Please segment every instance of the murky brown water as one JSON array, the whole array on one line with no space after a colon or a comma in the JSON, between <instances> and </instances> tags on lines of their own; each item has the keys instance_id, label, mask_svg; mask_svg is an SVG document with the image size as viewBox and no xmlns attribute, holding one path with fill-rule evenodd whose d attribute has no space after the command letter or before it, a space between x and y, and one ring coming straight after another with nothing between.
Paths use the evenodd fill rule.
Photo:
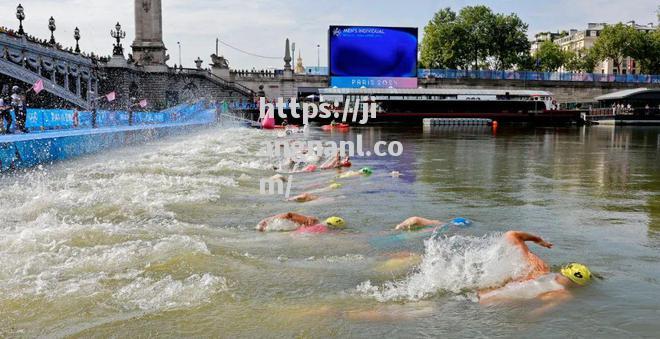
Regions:
<instances>
[{"instance_id":1,"label":"murky brown water","mask_svg":"<svg viewBox=\"0 0 660 339\"><path fill-rule=\"evenodd\" d=\"M340 337L386 336L390 337L557 336L637 337L657 335L660 285L660 128L622 128L500 129L496 135L479 127L426 130L356 129L347 134L312 134L316 138L350 139L360 132L368 144L380 140L400 140L405 147L402 157L353 159L354 167L372 166L376 174L367 178L344 179L342 188L325 194L327 201L302 205L285 202L281 196L259 195L259 178L272 175L271 160L262 153L262 146L273 134L251 130L214 130L62 163L0 179L0 337L66 336L81 337L95 336ZM493 277L487 270L479 279L456 271L395 270L382 265L397 252L412 251L429 256L448 255L451 247L469 246L464 262L480 257L515 267L516 257L488 257L497 244L497 234L513 228L538 233L556 244L554 250L534 249L554 267L570 261L583 261L605 278L576 292L576 298L538 316L533 311L540 305L536 301L484 306L473 301L473 288ZM253 226L264 216L290 210L323 217L340 215L349 221L350 230L337 234L307 237L256 233ZM474 225L446 244L426 248L422 237L392 238L391 227L412 214L444 219L461 216L474 220ZM336 173L296 174L292 187L295 193L335 180ZM398 180L386 175L392 169L404 173Z\"/></svg>"}]
</instances>

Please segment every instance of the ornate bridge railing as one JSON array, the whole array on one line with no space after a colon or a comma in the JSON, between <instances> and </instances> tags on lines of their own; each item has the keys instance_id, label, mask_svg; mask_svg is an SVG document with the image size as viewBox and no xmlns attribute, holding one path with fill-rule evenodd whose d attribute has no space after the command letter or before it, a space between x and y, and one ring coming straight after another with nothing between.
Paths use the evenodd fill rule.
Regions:
<instances>
[{"instance_id":1,"label":"ornate bridge railing","mask_svg":"<svg viewBox=\"0 0 660 339\"><path fill-rule=\"evenodd\" d=\"M251 99L255 97L256 93L251 89L245 86L238 83L228 81L213 74L208 71L190 68L185 68L181 69L173 69L172 72L183 74L190 74L201 75L210 81L219 85L226 90L233 91Z\"/></svg>"},{"instance_id":2,"label":"ornate bridge railing","mask_svg":"<svg viewBox=\"0 0 660 339\"><path fill-rule=\"evenodd\" d=\"M87 93L92 92L97 93L98 81L94 71L95 67L91 59L31 42L21 36L12 36L5 33L0 33L0 73L10 77L33 85L37 80L42 79L44 83L44 90L62 99L80 107L87 109L91 105Z\"/></svg>"}]
</instances>

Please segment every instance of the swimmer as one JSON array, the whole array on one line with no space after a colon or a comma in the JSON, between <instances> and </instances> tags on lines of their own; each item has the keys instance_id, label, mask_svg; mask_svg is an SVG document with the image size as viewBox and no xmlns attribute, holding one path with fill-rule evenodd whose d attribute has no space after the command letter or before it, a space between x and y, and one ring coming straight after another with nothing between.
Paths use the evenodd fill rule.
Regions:
<instances>
[{"instance_id":1,"label":"swimmer","mask_svg":"<svg viewBox=\"0 0 660 339\"><path fill-rule=\"evenodd\" d=\"M314 172L316 171L318 167L316 165L312 164L306 166L301 170L298 172L307 172L309 173Z\"/></svg>"},{"instance_id":2,"label":"swimmer","mask_svg":"<svg viewBox=\"0 0 660 339\"><path fill-rule=\"evenodd\" d=\"M364 167L358 171L349 171L338 176L338 178L343 179L356 177L361 176L369 176L373 174L373 170L369 167Z\"/></svg>"},{"instance_id":3,"label":"swimmer","mask_svg":"<svg viewBox=\"0 0 660 339\"><path fill-rule=\"evenodd\" d=\"M319 197L310 193L303 193L301 194L296 196L289 199L287 200L301 203L313 201L319 199Z\"/></svg>"},{"instance_id":4,"label":"swimmer","mask_svg":"<svg viewBox=\"0 0 660 339\"><path fill-rule=\"evenodd\" d=\"M290 212L269 217L259 222L255 229L262 232L271 231L295 231L295 233L326 233L333 229L344 229L346 224L343 218L337 217L331 217L320 223L318 218Z\"/></svg>"},{"instance_id":5,"label":"swimmer","mask_svg":"<svg viewBox=\"0 0 660 339\"><path fill-rule=\"evenodd\" d=\"M331 169L336 168L349 167L351 166L350 157L348 156L347 155L343 161L341 159L340 151L337 151L334 157L330 159L320 166L321 169Z\"/></svg>"},{"instance_id":6,"label":"swimmer","mask_svg":"<svg viewBox=\"0 0 660 339\"><path fill-rule=\"evenodd\" d=\"M392 171L390 174L391 177L394 178L398 178L402 176L402 174L398 171Z\"/></svg>"},{"instance_id":7,"label":"swimmer","mask_svg":"<svg viewBox=\"0 0 660 339\"><path fill-rule=\"evenodd\" d=\"M577 263L571 263L561 268L560 272L556 273L551 272L549 266L529 249L526 242L533 242L540 246L550 249L554 246L540 237L525 232L509 231L503 235L509 243L519 248L526 261L530 271L527 276L508 282L503 287L478 291L480 303L489 303L509 300L538 298L543 301L549 302L544 308L554 307L560 302L567 300L571 297L569 289L586 285L591 280L592 274L585 265Z\"/></svg>"},{"instance_id":8,"label":"swimmer","mask_svg":"<svg viewBox=\"0 0 660 339\"><path fill-rule=\"evenodd\" d=\"M443 224L443 222L436 220L428 219L420 217L415 216L407 219L396 226L394 230L408 231L417 229L427 227L439 226Z\"/></svg>"},{"instance_id":9,"label":"swimmer","mask_svg":"<svg viewBox=\"0 0 660 339\"><path fill-rule=\"evenodd\" d=\"M395 230L406 231L417 230L422 228L449 225L460 227L470 226L473 222L469 220L464 218L455 218L445 222L438 220L433 220L415 216L407 219L395 227Z\"/></svg>"}]
</instances>

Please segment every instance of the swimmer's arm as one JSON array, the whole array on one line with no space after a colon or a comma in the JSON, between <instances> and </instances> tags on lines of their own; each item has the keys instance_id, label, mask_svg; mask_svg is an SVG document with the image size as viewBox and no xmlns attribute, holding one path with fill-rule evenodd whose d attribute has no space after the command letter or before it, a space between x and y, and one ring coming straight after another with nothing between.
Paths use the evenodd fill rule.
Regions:
<instances>
[{"instance_id":1,"label":"swimmer's arm","mask_svg":"<svg viewBox=\"0 0 660 339\"><path fill-rule=\"evenodd\" d=\"M514 231L510 231L505 234L506 238L515 244L519 245L526 249L528 249L525 243L529 241L533 242L543 247L549 248L549 249L553 247L553 244L547 242L540 237L529 233Z\"/></svg>"},{"instance_id":2,"label":"swimmer's arm","mask_svg":"<svg viewBox=\"0 0 660 339\"><path fill-rule=\"evenodd\" d=\"M317 218L305 216L297 213L289 212L290 213L283 214L279 217L281 218L289 220L301 225L308 226L312 226L319 223L319 221Z\"/></svg>"},{"instance_id":3,"label":"swimmer's arm","mask_svg":"<svg viewBox=\"0 0 660 339\"><path fill-rule=\"evenodd\" d=\"M257 230L262 232L266 231L269 222L270 222L274 219L282 219L289 220L295 223L305 226L310 226L318 224L318 219L291 212L287 213L284 213L273 216L266 218L259 222L256 228Z\"/></svg>"},{"instance_id":4,"label":"swimmer's arm","mask_svg":"<svg viewBox=\"0 0 660 339\"><path fill-rule=\"evenodd\" d=\"M321 168L324 169L329 169L337 167L340 163L340 153L338 150L337 152L333 158L331 158L323 164Z\"/></svg>"},{"instance_id":5,"label":"swimmer's arm","mask_svg":"<svg viewBox=\"0 0 660 339\"><path fill-rule=\"evenodd\" d=\"M309 193L304 193L297 196L290 198L289 201L300 202L307 202L315 200L316 200L320 197L311 194Z\"/></svg>"},{"instance_id":6,"label":"swimmer's arm","mask_svg":"<svg viewBox=\"0 0 660 339\"><path fill-rule=\"evenodd\" d=\"M422 227L440 225L443 223L438 220L432 220L420 217L410 217L395 227L395 230L410 230L416 227Z\"/></svg>"}]
</instances>

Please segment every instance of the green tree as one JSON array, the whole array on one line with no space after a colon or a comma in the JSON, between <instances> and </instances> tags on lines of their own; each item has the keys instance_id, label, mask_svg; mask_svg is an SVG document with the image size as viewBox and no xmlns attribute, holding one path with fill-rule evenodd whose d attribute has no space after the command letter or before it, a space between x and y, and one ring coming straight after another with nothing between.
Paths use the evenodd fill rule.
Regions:
<instances>
[{"instance_id":1,"label":"green tree","mask_svg":"<svg viewBox=\"0 0 660 339\"><path fill-rule=\"evenodd\" d=\"M634 28L621 23L614 25L605 27L601 32L600 36L594 44L593 49L594 55L597 57L598 61L612 60L614 67L619 75L621 72L621 66L624 58L633 54L635 54L635 46L639 44L639 32Z\"/></svg>"},{"instance_id":2,"label":"green tree","mask_svg":"<svg viewBox=\"0 0 660 339\"><path fill-rule=\"evenodd\" d=\"M636 60L640 68L640 73L653 74L660 74L660 30L657 29L649 33L638 31L636 37L632 43L632 49L629 56Z\"/></svg>"},{"instance_id":3,"label":"green tree","mask_svg":"<svg viewBox=\"0 0 660 339\"><path fill-rule=\"evenodd\" d=\"M527 25L515 14L507 15L495 14L486 6L464 7L457 15L448 7L437 12L424 29L425 34L421 44L421 62L423 66L431 68L440 68L444 67L466 69L470 68L477 69L490 66L497 69L507 69L513 66L523 64L529 60L529 43L527 39Z\"/></svg>"},{"instance_id":4,"label":"green tree","mask_svg":"<svg viewBox=\"0 0 660 339\"><path fill-rule=\"evenodd\" d=\"M493 47L494 41L495 16L487 6L469 6L464 8L459 12L458 21L459 28L463 35L458 37L465 40L467 42L463 57L466 59L471 59L473 63L473 69L479 69L485 64L490 51Z\"/></svg>"},{"instance_id":5,"label":"green tree","mask_svg":"<svg viewBox=\"0 0 660 339\"><path fill-rule=\"evenodd\" d=\"M558 45L551 41L542 42L534 56L535 62L535 69L543 71L550 72L556 71L566 63L568 57L566 52L562 51Z\"/></svg>"},{"instance_id":6,"label":"green tree","mask_svg":"<svg viewBox=\"0 0 660 339\"><path fill-rule=\"evenodd\" d=\"M448 7L437 12L426 27L424 29L424 37L421 44L421 63L424 67L431 68L449 68L454 69L459 67L456 53L460 48L461 40L452 38L457 33L456 14Z\"/></svg>"},{"instance_id":7,"label":"green tree","mask_svg":"<svg viewBox=\"0 0 660 339\"><path fill-rule=\"evenodd\" d=\"M565 51L565 62L564 66L567 71L574 72L593 72L598 62L594 54L591 50L583 49L577 52L569 51Z\"/></svg>"},{"instance_id":8,"label":"green tree","mask_svg":"<svg viewBox=\"0 0 660 339\"><path fill-rule=\"evenodd\" d=\"M527 56L529 56L529 50L531 46L526 34L528 27L516 14L507 15L497 14L495 16L490 53L493 61L493 69L510 69L514 66L520 67L524 62Z\"/></svg>"}]
</instances>

